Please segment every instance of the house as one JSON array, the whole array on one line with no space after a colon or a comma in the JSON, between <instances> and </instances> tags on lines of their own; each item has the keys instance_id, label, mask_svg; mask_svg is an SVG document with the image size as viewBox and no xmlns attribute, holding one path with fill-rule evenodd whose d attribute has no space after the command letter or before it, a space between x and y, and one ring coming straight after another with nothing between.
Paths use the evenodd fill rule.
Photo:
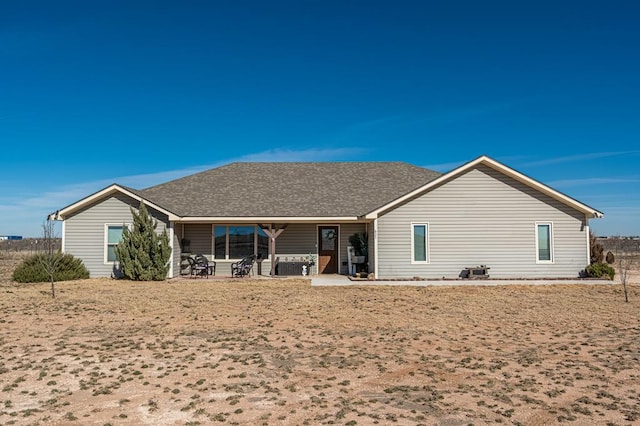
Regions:
<instances>
[{"instance_id":1,"label":"house","mask_svg":"<svg viewBox=\"0 0 640 426\"><path fill-rule=\"evenodd\" d=\"M62 250L82 259L93 277L110 276L114 269L114 248L122 236L122 228L132 222L131 209L144 202L149 212L158 222L158 232L167 229L173 251L169 277L179 276L181 258L185 253L202 254L216 261L218 273L226 275L231 263L247 255L256 254L263 260L260 265L263 276L271 273L274 259L282 262L313 257L316 261L310 273L348 274L347 250L350 235L367 232L368 237L368 269L378 278L459 278L465 268L480 265L489 266L491 278L576 278L589 262L589 219L603 217L602 213L517 171L486 156L482 156L444 174L401 162L234 163L140 190L113 184L62 209L49 217L62 221Z\"/></svg>"}]
</instances>

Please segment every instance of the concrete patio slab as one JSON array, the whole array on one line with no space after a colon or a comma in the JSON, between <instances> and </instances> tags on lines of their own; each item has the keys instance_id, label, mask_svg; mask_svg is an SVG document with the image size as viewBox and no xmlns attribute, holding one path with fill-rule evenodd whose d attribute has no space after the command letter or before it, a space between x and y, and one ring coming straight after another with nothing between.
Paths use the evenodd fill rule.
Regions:
<instances>
[{"instance_id":1,"label":"concrete patio slab","mask_svg":"<svg viewBox=\"0 0 640 426\"><path fill-rule=\"evenodd\" d=\"M484 286L517 285L549 285L560 284L567 285L571 284L586 285L612 285L619 284L619 282L599 279L504 279L499 279L451 280L351 280L348 276L342 275L315 275L310 277L312 286L365 286L372 285L395 286Z\"/></svg>"}]
</instances>

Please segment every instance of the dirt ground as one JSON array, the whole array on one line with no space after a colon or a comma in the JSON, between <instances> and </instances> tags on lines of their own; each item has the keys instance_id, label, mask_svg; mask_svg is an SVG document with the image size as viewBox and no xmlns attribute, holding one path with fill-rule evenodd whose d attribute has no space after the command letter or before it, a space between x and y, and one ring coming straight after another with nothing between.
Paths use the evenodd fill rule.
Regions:
<instances>
[{"instance_id":1,"label":"dirt ground","mask_svg":"<svg viewBox=\"0 0 640 426\"><path fill-rule=\"evenodd\" d=\"M0 424L157 425L190 425L224 423L240 425L392 424L455 425L511 424L542 425L559 423L617 425L640 424L640 279L634 274L629 303L624 303L620 285L476 286L440 287L312 287L306 280L178 280L148 283L96 279L57 283L58 298L51 299L48 284L18 285L10 282L9 274L17 259L12 255L0 255Z\"/></svg>"}]
</instances>

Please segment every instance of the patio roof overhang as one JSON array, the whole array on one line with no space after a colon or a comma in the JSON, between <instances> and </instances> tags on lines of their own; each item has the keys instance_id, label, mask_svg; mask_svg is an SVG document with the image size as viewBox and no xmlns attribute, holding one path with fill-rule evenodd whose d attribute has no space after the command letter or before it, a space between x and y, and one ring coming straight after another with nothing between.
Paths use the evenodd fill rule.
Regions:
<instances>
[{"instance_id":1,"label":"patio roof overhang","mask_svg":"<svg viewBox=\"0 0 640 426\"><path fill-rule=\"evenodd\" d=\"M291 223L326 223L361 222L363 223L368 221L366 218L357 216L316 217L244 217L240 216L234 217L228 216L230 217L183 217L176 220L179 223L249 223L253 224L258 223L276 223L280 224Z\"/></svg>"}]
</instances>

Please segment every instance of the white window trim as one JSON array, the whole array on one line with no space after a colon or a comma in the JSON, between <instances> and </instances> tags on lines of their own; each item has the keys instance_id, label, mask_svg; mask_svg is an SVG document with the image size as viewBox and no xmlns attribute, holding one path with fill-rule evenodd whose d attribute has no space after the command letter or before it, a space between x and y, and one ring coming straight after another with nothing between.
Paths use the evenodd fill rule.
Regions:
<instances>
[{"instance_id":1,"label":"white window trim","mask_svg":"<svg viewBox=\"0 0 640 426\"><path fill-rule=\"evenodd\" d=\"M130 231L133 225L130 223L104 223L104 231L103 248L104 252L103 255L104 265L112 265L118 262L116 261L108 261L108 231L109 227L113 227L117 226L122 227L127 227Z\"/></svg>"},{"instance_id":2,"label":"white window trim","mask_svg":"<svg viewBox=\"0 0 640 426\"><path fill-rule=\"evenodd\" d=\"M553 222L549 221L542 221L538 222L535 222L534 234L535 238L535 252L536 264L553 264L555 252L554 247L554 229ZM549 225L550 251L550 260L540 260L539 255L539 247L538 240L539 242L538 229L539 225Z\"/></svg>"},{"instance_id":3,"label":"white window trim","mask_svg":"<svg viewBox=\"0 0 640 426\"><path fill-rule=\"evenodd\" d=\"M411 235L411 264L418 264L422 265L430 263L430 226L429 222L412 222L410 227ZM415 261L415 255L414 246L415 248L414 239L414 226L425 226L426 230L425 239L426 237L425 245L426 261Z\"/></svg>"}]
</instances>

